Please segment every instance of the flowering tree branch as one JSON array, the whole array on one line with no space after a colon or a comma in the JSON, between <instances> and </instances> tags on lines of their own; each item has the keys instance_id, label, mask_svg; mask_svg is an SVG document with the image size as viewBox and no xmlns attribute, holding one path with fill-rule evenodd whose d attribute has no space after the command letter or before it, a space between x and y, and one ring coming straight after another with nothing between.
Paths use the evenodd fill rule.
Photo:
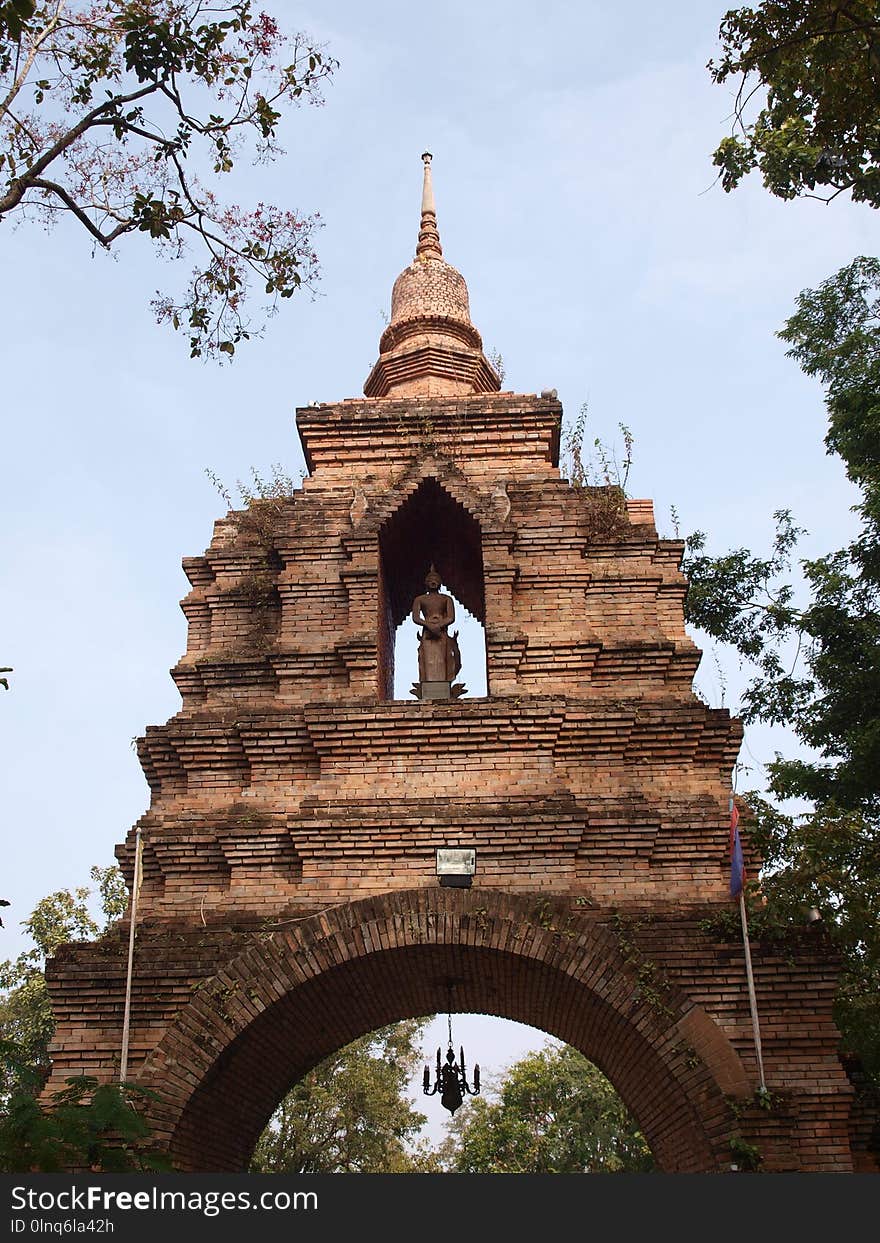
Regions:
<instances>
[{"instance_id":1,"label":"flowering tree branch","mask_svg":"<svg viewBox=\"0 0 880 1243\"><path fill-rule=\"evenodd\" d=\"M251 0L212 5L202 0L53 0L48 5L15 0L0 8L0 218L38 218L51 225L63 214L75 218L98 245L108 250L126 234L144 233L173 259L195 242L201 256L187 288L175 296L159 293L152 304L158 320L188 332L191 357L232 355L238 343L253 334L252 288L265 292L264 316L301 287L311 287L318 273L313 241L319 219L261 203L251 211L221 201L203 180L230 172L251 138L258 160L280 155L277 133L284 106L321 101L321 87L337 65L305 35L284 36L271 16L253 11Z\"/></svg>"}]
</instances>

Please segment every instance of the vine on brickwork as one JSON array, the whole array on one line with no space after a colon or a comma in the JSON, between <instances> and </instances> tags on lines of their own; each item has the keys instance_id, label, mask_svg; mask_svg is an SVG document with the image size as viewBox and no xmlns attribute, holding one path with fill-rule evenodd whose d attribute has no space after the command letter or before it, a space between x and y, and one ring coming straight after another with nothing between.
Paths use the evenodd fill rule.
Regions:
<instances>
[{"instance_id":1,"label":"vine on brickwork","mask_svg":"<svg viewBox=\"0 0 880 1243\"><path fill-rule=\"evenodd\" d=\"M785 946L791 947L793 939L793 925L770 904L765 905L759 896L759 882L748 882L746 886L747 918L753 941L761 941L771 946L780 954ZM700 921L698 927L708 936L719 941L734 943L742 940L742 926L738 907L725 907L716 914ZM798 965L790 948L785 957L786 964L792 968Z\"/></svg>"},{"instance_id":2,"label":"vine on brickwork","mask_svg":"<svg viewBox=\"0 0 880 1243\"><path fill-rule=\"evenodd\" d=\"M745 1140L742 1136L737 1135L730 1138L729 1147L736 1169L746 1172L758 1172L763 1161L763 1157L759 1148Z\"/></svg>"},{"instance_id":3,"label":"vine on brickwork","mask_svg":"<svg viewBox=\"0 0 880 1243\"><path fill-rule=\"evenodd\" d=\"M476 925L481 934L485 935L490 926L488 915L487 907L476 907L470 913L470 917Z\"/></svg>"},{"instance_id":4,"label":"vine on brickwork","mask_svg":"<svg viewBox=\"0 0 880 1243\"><path fill-rule=\"evenodd\" d=\"M417 944L424 942L426 938L426 934L415 915L409 914L407 918L407 927L410 939Z\"/></svg>"},{"instance_id":5,"label":"vine on brickwork","mask_svg":"<svg viewBox=\"0 0 880 1243\"><path fill-rule=\"evenodd\" d=\"M694 1047L685 1041L681 1041L676 1047L676 1051L681 1053L688 1069L694 1070L700 1067L702 1063L702 1059Z\"/></svg>"},{"instance_id":6,"label":"vine on brickwork","mask_svg":"<svg viewBox=\"0 0 880 1243\"><path fill-rule=\"evenodd\" d=\"M779 1113L785 1103L784 1098L764 1087L756 1090L753 1095L746 1098L727 1096L724 1099L736 1119L742 1119L754 1106L769 1113Z\"/></svg>"},{"instance_id":7,"label":"vine on brickwork","mask_svg":"<svg viewBox=\"0 0 880 1243\"><path fill-rule=\"evenodd\" d=\"M225 594L233 595L239 598L245 603L253 607L268 606L276 593L276 585L273 576L266 570L258 570L244 574L234 583L225 588Z\"/></svg>"},{"instance_id":8,"label":"vine on brickwork","mask_svg":"<svg viewBox=\"0 0 880 1243\"><path fill-rule=\"evenodd\" d=\"M228 1008L229 1002L235 998L238 988L237 983L227 987L216 980L208 990L207 994L217 1015L227 1024L232 1024L232 1018Z\"/></svg>"},{"instance_id":9,"label":"vine on brickwork","mask_svg":"<svg viewBox=\"0 0 880 1243\"><path fill-rule=\"evenodd\" d=\"M535 922L541 927L552 934L557 940L562 938L573 939L577 936L576 930L572 928L572 919L569 915L562 926L554 922L552 904L549 898L542 898L537 903L532 915Z\"/></svg>"},{"instance_id":10,"label":"vine on brickwork","mask_svg":"<svg viewBox=\"0 0 880 1243\"><path fill-rule=\"evenodd\" d=\"M672 1019L675 1015L665 999L671 991L671 985L665 973L639 949L634 939L637 933L651 921L647 917L636 919L616 913L612 916L611 925L616 935L620 951L627 965L635 968L637 983L637 996L644 1000L649 1007L662 1017Z\"/></svg>"},{"instance_id":11,"label":"vine on brickwork","mask_svg":"<svg viewBox=\"0 0 880 1243\"><path fill-rule=\"evenodd\" d=\"M415 410L398 419L395 430L399 439L414 449L416 459L437 455L454 462L459 459L461 452L461 438L464 424L461 414L443 422L441 426L436 423L430 411Z\"/></svg>"},{"instance_id":12,"label":"vine on brickwork","mask_svg":"<svg viewBox=\"0 0 880 1243\"><path fill-rule=\"evenodd\" d=\"M626 534L630 526L626 503L628 479L633 460L634 438L629 428L623 423L618 424L623 444L623 453L619 456L616 450L597 437L588 449L586 443L587 405L585 402L574 422L563 427L560 450L560 471L570 486L580 491L586 513L586 532L588 543L601 543L619 540Z\"/></svg>"},{"instance_id":13,"label":"vine on brickwork","mask_svg":"<svg viewBox=\"0 0 880 1243\"><path fill-rule=\"evenodd\" d=\"M245 646L257 651L266 651L275 630L277 614L280 603L275 579L267 569L247 573L225 589L225 594L238 598L248 609L249 629L242 639Z\"/></svg>"},{"instance_id":14,"label":"vine on brickwork","mask_svg":"<svg viewBox=\"0 0 880 1243\"><path fill-rule=\"evenodd\" d=\"M273 464L271 478L265 479L255 468L251 468L251 483L246 484L237 479L236 485L243 509L234 510L232 495L219 478L208 467L204 471L230 509L229 517L238 535L255 541L265 554L265 566L245 573L236 581L224 588L224 595L238 597L248 609L249 629L235 648L227 653L230 658L239 655L241 646L257 653L268 651L274 633L277 610L280 604L274 573L283 565L275 544L279 520L290 504L296 485L290 475L277 464Z\"/></svg>"},{"instance_id":15,"label":"vine on brickwork","mask_svg":"<svg viewBox=\"0 0 880 1243\"><path fill-rule=\"evenodd\" d=\"M327 913L340 907L349 905L345 902L336 902L319 909L308 911L301 915L279 920L274 917L267 917L260 926L260 930L255 934L256 940L263 943L271 943L274 939L275 933L290 925L299 923Z\"/></svg>"},{"instance_id":16,"label":"vine on brickwork","mask_svg":"<svg viewBox=\"0 0 880 1243\"><path fill-rule=\"evenodd\" d=\"M498 376L500 384L503 385L506 375L506 369L502 354L496 349L491 349L486 352L486 357Z\"/></svg>"}]
</instances>

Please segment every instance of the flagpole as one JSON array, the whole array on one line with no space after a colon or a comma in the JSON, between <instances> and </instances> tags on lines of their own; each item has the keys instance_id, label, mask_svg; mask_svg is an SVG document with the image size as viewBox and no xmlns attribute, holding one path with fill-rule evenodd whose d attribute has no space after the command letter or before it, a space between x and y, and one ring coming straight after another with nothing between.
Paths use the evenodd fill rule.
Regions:
<instances>
[{"instance_id":1,"label":"flagpole","mask_svg":"<svg viewBox=\"0 0 880 1243\"><path fill-rule=\"evenodd\" d=\"M134 871L130 917L130 925L127 970L119 1081L123 1085L127 1079L130 1030L130 1022L134 948L138 900L141 881L142 859L142 847L141 828L136 827L136 837Z\"/></svg>"},{"instance_id":2,"label":"flagpole","mask_svg":"<svg viewBox=\"0 0 880 1243\"><path fill-rule=\"evenodd\" d=\"M743 890L740 890L739 900L745 958L751 1017L761 1093L766 1093L761 1040L751 956L746 909Z\"/></svg>"},{"instance_id":3,"label":"flagpole","mask_svg":"<svg viewBox=\"0 0 880 1243\"><path fill-rule=\"evenodd\" d=\"M738 830L738 814L735 804L733 790L728 801L731 820L731 897L736 891L734 887L734 867L737 859L739 864L738 887L739 904L752 1028L760 1085L759 1089L762 1094L767 1092L764 1071L762 1049L750 945L745 898L745 878L742 866L742 856Z\"/></svg>"}]
</instances>

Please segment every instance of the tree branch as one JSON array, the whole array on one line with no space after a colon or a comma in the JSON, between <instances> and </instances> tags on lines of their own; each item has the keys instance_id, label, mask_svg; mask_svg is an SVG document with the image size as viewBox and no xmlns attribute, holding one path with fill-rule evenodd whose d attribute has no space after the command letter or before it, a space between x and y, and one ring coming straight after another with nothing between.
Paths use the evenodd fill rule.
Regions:
<instances>
[{"instance_id":1,"label":"tree branch","mask_svg":"<svg viewBox=\"0 0 880 1243\"><path fill-rule=\"evenodd\" d=\"M757 63L766 56L790 49L813 39L824 38L831 39L855 33L862 33L870 36L870 32L880 29L880 22L863 22L844 29L834 29L808 30L787 39L776 40L767 47L760 50L752 50L748 57L742 56L737 64L731 63L727 66L723 66L712 75L719 83L723 81L732 73L741 73L760 72Z\"/></svg>"},{"instance_id":2,"label":"tree branch","mask_svg":"<svg viewBox=\"0 0 880 1243\"><path fill-rule=\"evenodd\" d=\"M4 114L24 84L32 67L42 43L53 33L59 21L62 11L67 0L57 0L55 12L34 40L29 51L24 67L20 72L17 71L11 88L0 105L0 117Z\"/></svg>"},{"instance_id":3,"label":"tree branch","mask_svg":"<svg viewBox=\"0 0 880 1243\"><path fill-rule=\"evenodd\" d=\"M107 249L116 238L133 227L132 222L128 221L121 224L109 234L103 234L64 187L54 182L39 178L30 181L30 188L41 189L55 194L76 217L96 240Z\"/></svg>"},{"instance_id":4,"label":"tree branch","mask_svg":"<svg viewBox=\"0 0 880 1243\"><path fill-rule=\"evenodd\" d=\"M105 123L102 119L108 110L116 110L120 107L154 92L158 89L158 83L151 83L147 86L126 96L115 96L93 109L78 123L58 139L56 143L21 176L13 181L6 195L0 199L0 215L17 207L27 191L41 175L44 170L75 141L90 128L99 123Z\"/></svg>"}]
</instances>

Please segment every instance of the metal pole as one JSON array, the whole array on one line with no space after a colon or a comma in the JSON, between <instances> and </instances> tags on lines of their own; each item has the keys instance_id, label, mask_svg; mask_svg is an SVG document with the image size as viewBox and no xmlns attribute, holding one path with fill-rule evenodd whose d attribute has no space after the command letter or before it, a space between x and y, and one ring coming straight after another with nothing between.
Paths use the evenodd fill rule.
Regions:
<instances>
[{"instance_id":1,"label":"metal pole","mask_svg":"<svg viewBox=\"0 0 880 1243\"><path fill-rule=\"evenodd\" d=\"M743 891L741 889L739 897L747 979L755 1048L760 1082L760 1090L763 1094L766 1090L758 1015L750 948L746 910Z\"/></svg>"},{"instance_id":2,"label":"metal pole","mask_svg":"<svg viewBox=\"0 0 880 1243\"><path fill-rule=\"evenodd\" d=\"M119 1082L124 1085L127 1077L130 1030L130 1020L134 949L138 900L141 881L142 845L141 830L138 826L136 833L134 872L130 917L130 926L125 999Z\"/></svg>"}]
</instances>

